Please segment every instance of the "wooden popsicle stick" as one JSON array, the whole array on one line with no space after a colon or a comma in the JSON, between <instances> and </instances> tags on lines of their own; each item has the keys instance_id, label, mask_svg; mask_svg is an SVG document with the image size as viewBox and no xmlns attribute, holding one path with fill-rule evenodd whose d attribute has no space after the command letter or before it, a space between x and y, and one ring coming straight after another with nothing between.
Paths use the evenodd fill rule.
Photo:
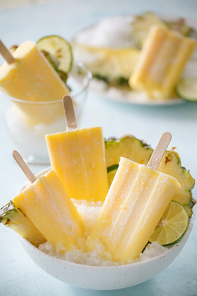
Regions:
<instances>
[{"instance_id":1,"label":"wooden popsicle stick","mask_svg":"<svg viewBox=\"0 0 197 296\"><path fill-rule=\"evenodd\" d=\"M15 59L14 58L7 48L6 47L0 39L0 54L1 54L8 64L9 64L13 63Z\"/></svg>"},{"instance_id":2,"label":"wooden popsicle stick","mask_svg":"<svg viewBox=\"0 0 197 296\"><path fill-rule=\"evenodd\" d=\"M12 152L14 158L26 176L31 183L32 183L37 180L35 176L30 169L22 157L19 153L18 151L14 150L13 153Z\"/></svg>"},{"instance_id":3,"label":"wooden popsicle stick","mask_svg":"<svg viewBox=\"0 0 197 296\"><path fill-rule=\"evenodd\" d=\"M63 98L63 104L65 115L67 126L67 130L72 130L77 128L77 123L75 115L74 107L72 98L68 95L65 95Z\"/></svg>"},{"instance_id":4,"label":"wooden popsicle stick","mask_svg":"<svg viewBox=\"0 0 197 296\"><path fill-rule=\"evenodd\" d=\"M165 152L172 138L172 135L168 132L167 132L163 134L160 139L150 159L147 166L155 170L157 170L158 167Z\"/></svg>"}]
</instances>

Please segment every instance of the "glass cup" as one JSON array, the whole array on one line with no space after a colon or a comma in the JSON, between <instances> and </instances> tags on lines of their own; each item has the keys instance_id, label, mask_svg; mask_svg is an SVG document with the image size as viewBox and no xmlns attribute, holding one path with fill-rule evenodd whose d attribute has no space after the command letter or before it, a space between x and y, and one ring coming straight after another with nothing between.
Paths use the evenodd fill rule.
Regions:
<instances>
[{"instance_id":1,"label":"glass cup","mask_svg":"<svg viewBox=\"0 0 197 296\"><path fill-rule=\"evenodd\" d=\"M62 100L43 102L36 102L20 100L9 96L1 92L0 94L1 112L11 139L13 150L17 150L23 157L27 163L36 164L41 164L45 165L50 163L45 139L45 135L60 132L66 130L66 124L62 101ZM90 71L80 62L74 62L73 66L68 78L67 83L71 90L70 94L74 101L74 105L77 122L79 123L82 113L87 95L88 88L91 77Z\"/></svg>"}]
</instances>

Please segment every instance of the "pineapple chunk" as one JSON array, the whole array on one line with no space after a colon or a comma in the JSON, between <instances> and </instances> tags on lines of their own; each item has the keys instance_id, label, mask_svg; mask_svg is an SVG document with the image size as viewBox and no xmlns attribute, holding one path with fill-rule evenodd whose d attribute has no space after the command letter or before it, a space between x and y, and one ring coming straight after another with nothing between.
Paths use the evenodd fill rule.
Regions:
<instances>
[{"instance_id":1,"label":"pineapple chunk","mask_svg":"<svg viewBox=\"0 0 197 296\"><path fill-rule=\"evenodd\" d=\"M16 232L24 238L25 238L36 247L40 244L46 241L46 240L43 236L39 231L27 217L17 206L15 202L12 201L0 209L0 223L1 223L7 227L8 227Z\"/></svg>"}]
</instances>

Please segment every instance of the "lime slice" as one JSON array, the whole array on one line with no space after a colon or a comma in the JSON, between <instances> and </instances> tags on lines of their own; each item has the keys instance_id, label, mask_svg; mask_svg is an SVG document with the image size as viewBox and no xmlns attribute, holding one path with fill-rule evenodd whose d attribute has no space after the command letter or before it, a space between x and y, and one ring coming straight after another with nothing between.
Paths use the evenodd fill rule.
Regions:
<instances>
[{"instance_id":1,"label":"lime slice","mask_svg":"<svg viewBox=\"0 0 197 296\"><path fill-rule=\"evenodd\" d=\"M197 77L186 77L188 78L183 78L181 79L176 87L176 92L179 97L185 100L192 101L197 101Z\"/></svg>"},{"instance_id":2,"label":"lime slice","mask_svg":"<svg viewBox=\"0 0 197 296\"><path fill-rule=\"evenodd\" d=\"M108 180L109 188L111 184L117 171L119 165L118 164L114 164L116 165L113 165L107 168L107 172Z\"/></svg>"},{"instance_id":3,"label":"lime slice","mask_svg":"<svg viewBox=\"0 0 197 296\"><path fill-rule=\"evenodd\" d=\"M182 205L174 201L171 201L168 207L165 211L153 234L152 235L149 240L151 242L157 241L161 245L165 246L177 243L182 237L186 231L188 226L189 221L189 217L186 211Z\"/></svg>"},{"instance_id":4,"label":"lime slice","mask_svg":"<svg viewBox=\"0 0 197 296\"><path fill-rule=\"evenodd\" d=\"M72 50L70 43L61 37L56 35L50 35L52 36L47 36L40 39L37 43L39 50L42 50L47 52L55 58L58 62L57 69L66 73L68 73L71 69L73 61L73 57Z\"/></svg>"}]
</instances>

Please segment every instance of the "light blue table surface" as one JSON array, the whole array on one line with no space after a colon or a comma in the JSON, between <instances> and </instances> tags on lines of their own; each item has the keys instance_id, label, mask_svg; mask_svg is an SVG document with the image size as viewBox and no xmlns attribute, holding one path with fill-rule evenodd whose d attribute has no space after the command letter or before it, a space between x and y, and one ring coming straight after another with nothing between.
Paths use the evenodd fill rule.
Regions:
<instances>
[{"instance_id":1,"label":"light blue table surface","mask_svg":"<svg viewBox=\"0 0 197 296\"><path fill-rule=\"evenodd\" d=\"M136 295L156 296L166 295L193 296L197 295L197 223L196 221L193 230L183 250L170 266L154 278L140 285L116 291L92 291L76 288L68 285L53 278L40 269L28 256L24 251L14 232L0 225L0 296L55 296L65 295L70 296L81 295L85 296ZM153 0L147 1L143 0L133 1L129 0L113 1L106 0L94 1L87 0L81 1L59 1L0 11L0 38L9 46L13 44L19 44L26 40L37 40L43 36L51 34L58 34L68 39L78 30L106 16L121 14L138 13L149 10L164 14L169 14L197 19L197 1L193 0L184 1L172 0ZM128 133L132 134L148 143L154 148L161 134L166 131L170 131L173 136L171 147L176 146L182 161L182 165L189 169L193 177L197 179L197 103L187 103L180 105L156 107L146 106L138 106L119 103L107 100L92 92L89 92L81 124L84 127L95 125L103 126L104 137L114 136L118 137ZM11 144L1 117L0 117L0 207L8 202L22 186L26 179L11 156L12 150ZM43 166L31 166L32 171L36 173L42 170ZM194 198L197 197L197 187L193 191Z\"/></svg>"}]
</instances>

